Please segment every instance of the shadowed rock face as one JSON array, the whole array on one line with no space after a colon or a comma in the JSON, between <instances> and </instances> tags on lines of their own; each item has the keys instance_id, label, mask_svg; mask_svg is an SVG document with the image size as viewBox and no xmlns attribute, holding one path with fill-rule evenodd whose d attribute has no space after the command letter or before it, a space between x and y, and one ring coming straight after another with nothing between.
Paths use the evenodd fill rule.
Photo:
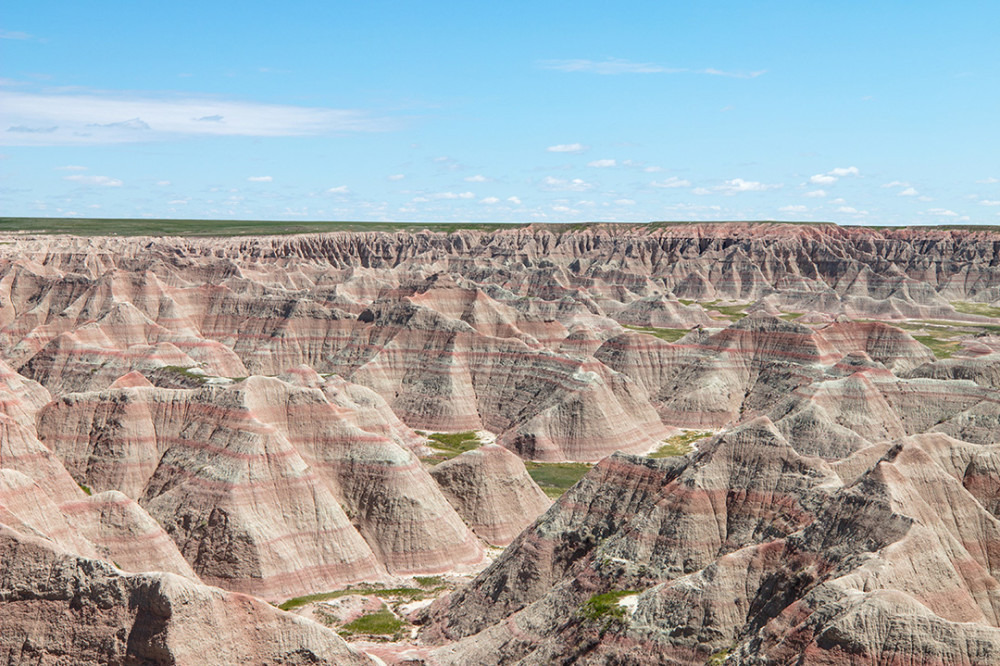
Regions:
<instances>
[{"instance_id":1,"label":"shadowed rock face","mask_svg":"<svg viewBox=\"0 0 1000 666\"><path fill-rule=\"evenodd\" d=\"M212 588L169 574L126 575L107 564L66 553L44 540L26 536L0 526L0 600L3 606L3 629L0 633L0 649L9 663L146 664L255 663L354 665L373 665L377 662L345 644L337 634L316 624L278 610L257 599Z\"/></svg>"},{"instance_id":2,"label":"shadowed rock face","mask_svg":"<svg viewBox=\"0 0 1000 666\"><path fill-rule=\"evenodd\" d=\"M405 233L340 233L286 238L165 239L17 237L0 246L0 647L10 663L203 663L207 653L226 663L372 663L328 630L283 613L246 594L277 600L409 575L481 570L476 580L422 611L418 652L432 664L703 664L726 653L733 664L1000 664L1000 339L989 334L991 304L1000 301L1000 236L986 232L721 224ZM522 460L596 462L588 475L553 505L529 477ZM478 431L491 443L430 468L426 432ZM682 428L709 430L685 456L647 457ZM940 320L980 328L983 336L942 342ZM508 546L488 567L486 545Z\"/></svg>"}]
</instances>

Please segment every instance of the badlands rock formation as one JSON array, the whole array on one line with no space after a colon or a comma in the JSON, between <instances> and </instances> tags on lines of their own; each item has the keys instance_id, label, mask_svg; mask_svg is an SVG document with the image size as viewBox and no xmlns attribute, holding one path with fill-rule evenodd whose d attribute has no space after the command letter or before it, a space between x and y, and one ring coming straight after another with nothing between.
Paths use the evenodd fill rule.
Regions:
<instances>
[{"instance_id":1,"label":"badlands rock formation","mask_svg":"<svg viewBox=\"0 0 1000 666\"><path fill-rule=\"evenodd\" d=\"M428 663L803 664L1000 664L1000 328L1000 237L990 232L763 224L693 224L404 233L344 232L298 237L203 239L10 236L0 243L0 644L6 663L202 663L209 653L220 663L372 663L330 630L264 604L365 583L399 584L407 576L480 572L471 583L421 611L411 653ZM569 462L597 463L577 485L552 505L526 471L524 461L558 476ZM478 431L491 443L442 461L426 434ZM508 546L489 564L491 546Z\"/></svg>"}]
</instances>

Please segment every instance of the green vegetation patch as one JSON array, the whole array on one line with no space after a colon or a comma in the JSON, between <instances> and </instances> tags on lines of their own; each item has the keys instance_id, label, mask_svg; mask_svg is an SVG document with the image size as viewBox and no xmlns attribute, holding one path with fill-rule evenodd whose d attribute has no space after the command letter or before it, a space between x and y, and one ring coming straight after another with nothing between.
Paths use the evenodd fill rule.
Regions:
<instances>
[{"instance_id":1,"label":"green vegetation patch","mask_svg":"<svg viewBox=\"0 0 1000 666\"><path fill-rule=\"evenodd\" d=\"M957 312L968 314L979 315L994 318L1000 318L1000 308L983 303L967 302L959 302L951 302L951 304Z\"/></svg>"},{"instance_id":2,"label":"green vegetation patch","mask_svg":"<svg viewBox=\"0 0 1000 666\"><path fill-rule=\"evenodd\" d=\"M423 588L438 588L444 585L444 581L442 576L414 576L414 580Z\"/></svg>"},{"instance_id":3,"label":"green vegetation patch","mask_svg":"<svg viewBox=\"0 0 1000 666\"><path fill-rule=\"evenodd\" d=\"M193 368L191 367L177 366L163 366L161 370L172 373L177 374L200 383L205 383L208 379L202 374L192 372Z\"/></svg>"},{"instance_id":4,"label":"green vegetation patch","mask_svg":"<svg viewBox=\"0 0 1000 666\"><path fill-rule=\"evenodd\" d=\"M705 666L723 666L729 656L731 651L728 649L722 649L712 654L706 662Z\"/></svg>"},{"instance_id":5,"label":"green vegetation patch","mask_svg":"<svg viewBox=\"0 0 1000 666\"><path fill-rule=\"evenodd\" d=\"M931 349L937 359L946 359L951 357L953 353L959 349L959 342L945 338L939 335L931 334L925 335L913 335L914 339Z\"/></svg>"},{"instance_id":6,"label":"green vegetation patch","mask_svg":"<svg viewBox=\"0 0 1000 666\"><path fill-rule=\"evenodd\" d=\"M384 605L381 610L374 613L366 614L343 626L341 631L350 634L383 635L394 635L401 630L405 623Z\"/></svg>"},{"instance_id":7,"label":"green vegetation patch","mask_svg":"<svg viewBox=\"0 0 1000 666\"><path fill-rule=\"evenodd\" d=\"M663 328L645 327L629 325L623 325L623 327L637 332L649 334L668 342L675 342L681 338L689 332L687 329Z\"/></svg>"},{"instance_id":8,"label":"green vegetation patch","mask_svg":"<svg viewBox=\"0 0 1000 666\"><path fill-rule=\"evenodd\" d=\"M620 591L613 591L593 596L581 606L578 612L585 620L594 622L604 619L611 619L624 620L626 616L626 609L618 603L622 598L638 594L637 590L624 590Z\"/></svg>"},{"instance_id":9,"label":"green vegetation patch","mask_svg":"<svg viewBox=\"0 0 1000 666\"><path fill-rule=\"evenodd\" d=\"M693 450L692 444L697 441L704 439L713 435L714 433L710 431L688 431L681 434L668 438L658 450L650 455L651 458L664 458L685 455Z\"/></svg>"},{"instance_id":10,"label":"green vegetation patch","mask_svg":"<svg viewBox=\"0 0 1000 666\"><path fill-rule=\"evenodd\" d=\"M714 301L707 303L701 303L706 310L714 310L718 312L721 318L725 318L731 321L736 321L747 316L746 309L750 304L749 303L729 305L718 305L719 301Z\"/></svg>"},{"instance_id":11,"label":"green vegetation patch","mask_svg":"<svg viewBox=\"0 0 1000 666\"><path fill-rule=\"evenodd\" d=\"M429 439L428 444L435 453L422 459L426 462L433 465L455 457L467 451L480 447L482 443L473 430L459 433L434 433L426 435Z\"/></svg>"},{"instance_id":12,"label":"green vegetation patch","mask_svg":"<svg viewBox=\"0 0 1000 666\"><path fill-rule=\"evenodd\" d=\"M345 231L358 232L382 231L387 232L418 232L424 230L447 233L463 230L495 231L500 229L524 227L524 224L482 223L430 223L339 221L296 222L256 220L147 219L75 218L28 218L0 217L0 233L57 234L68 234L80 236L154 236L217 237L275 235Z\"/></svg>"},{"instance_id":13,"label":"green vegetation patch","mask_svg":"<svg viewBox=\"0 0 1000 666\"><path fill-rule=\"evenodd\" d=\"M587 463L550 463L527 461L525 466L530 476L546 495L553 499L559 499L568 489L574 485L591 469L592 465Z\"/></svg>"},{"instance_id":14,"label":"green vegetation patch","mask_svg":"<svg viewBox=\"0 0 1000 666\"><path fill-rule=\"evenodd\" d=\"M429 593L425 590L414 588L393 588L385 589L364 586L348 588L331 592L306 595L290 599L277 606L283 610L292 610L313 603L330 600L349 595L373 595L382 598L403 598L409 601L423 599Z\"/></svg>"},{"instance_id":15,"label":"green vegetation patch","mask_svg":"<svg viewBox=\"0 0 1000 666\"><path fill-rule=\"evenodd\" d=\"M78 483L78 485L83 492L88 496L92 496L92 489L88 486L82 483Z\"/></svg>"}]
</instances>

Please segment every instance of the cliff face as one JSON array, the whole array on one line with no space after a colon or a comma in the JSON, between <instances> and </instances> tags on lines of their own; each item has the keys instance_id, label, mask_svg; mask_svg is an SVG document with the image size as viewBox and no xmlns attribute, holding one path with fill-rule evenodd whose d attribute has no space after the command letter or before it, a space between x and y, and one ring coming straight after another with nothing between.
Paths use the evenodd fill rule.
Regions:
<instances>
[{"instance_id":1,"label":"cliff face","mask_svg":"<svg viewBox=\"0 0 1000 666\"><path fill-rule=\"evenodd\" d=\"M337 233L311 236L221 239L10 237L0 244L0 644L11 663L190 663L227 640L226 662L368 663L330 631L284 614L246 595L275 600L411 575L482 570L476 580L423 612L421 637L429 663L531 663L702 664L726 651L732 664L985 664L1000 659L1000 392L1000 235L987 232L753 224L533 228L445 233ZM521 461L597 463L587 476L552 505ZM443 462L429 434L466 431L492 442ZM488 547L510 545L487 567ZM649 457L666 443L673 458Z\"/></svg>"}]
</instances>

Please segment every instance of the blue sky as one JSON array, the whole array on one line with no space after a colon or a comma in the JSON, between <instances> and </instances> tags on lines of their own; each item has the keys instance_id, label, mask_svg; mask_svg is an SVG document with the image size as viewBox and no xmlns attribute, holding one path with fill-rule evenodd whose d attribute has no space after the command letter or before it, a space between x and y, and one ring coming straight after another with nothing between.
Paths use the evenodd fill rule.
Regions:
<instances>
[{"instance_id":1,"label":"blue sky","mask_svg":"<svg viewBox=\"0 0 1000 666\"><path fill-rule=\"evenodd\" d=\"M845 224L1000 223L1000 3L992 2L363 2L33 2L9 3L0 14L0 214L26 216L443 221L617 221L747 219L829 220Z\"/></svg>"}]
</instances>

